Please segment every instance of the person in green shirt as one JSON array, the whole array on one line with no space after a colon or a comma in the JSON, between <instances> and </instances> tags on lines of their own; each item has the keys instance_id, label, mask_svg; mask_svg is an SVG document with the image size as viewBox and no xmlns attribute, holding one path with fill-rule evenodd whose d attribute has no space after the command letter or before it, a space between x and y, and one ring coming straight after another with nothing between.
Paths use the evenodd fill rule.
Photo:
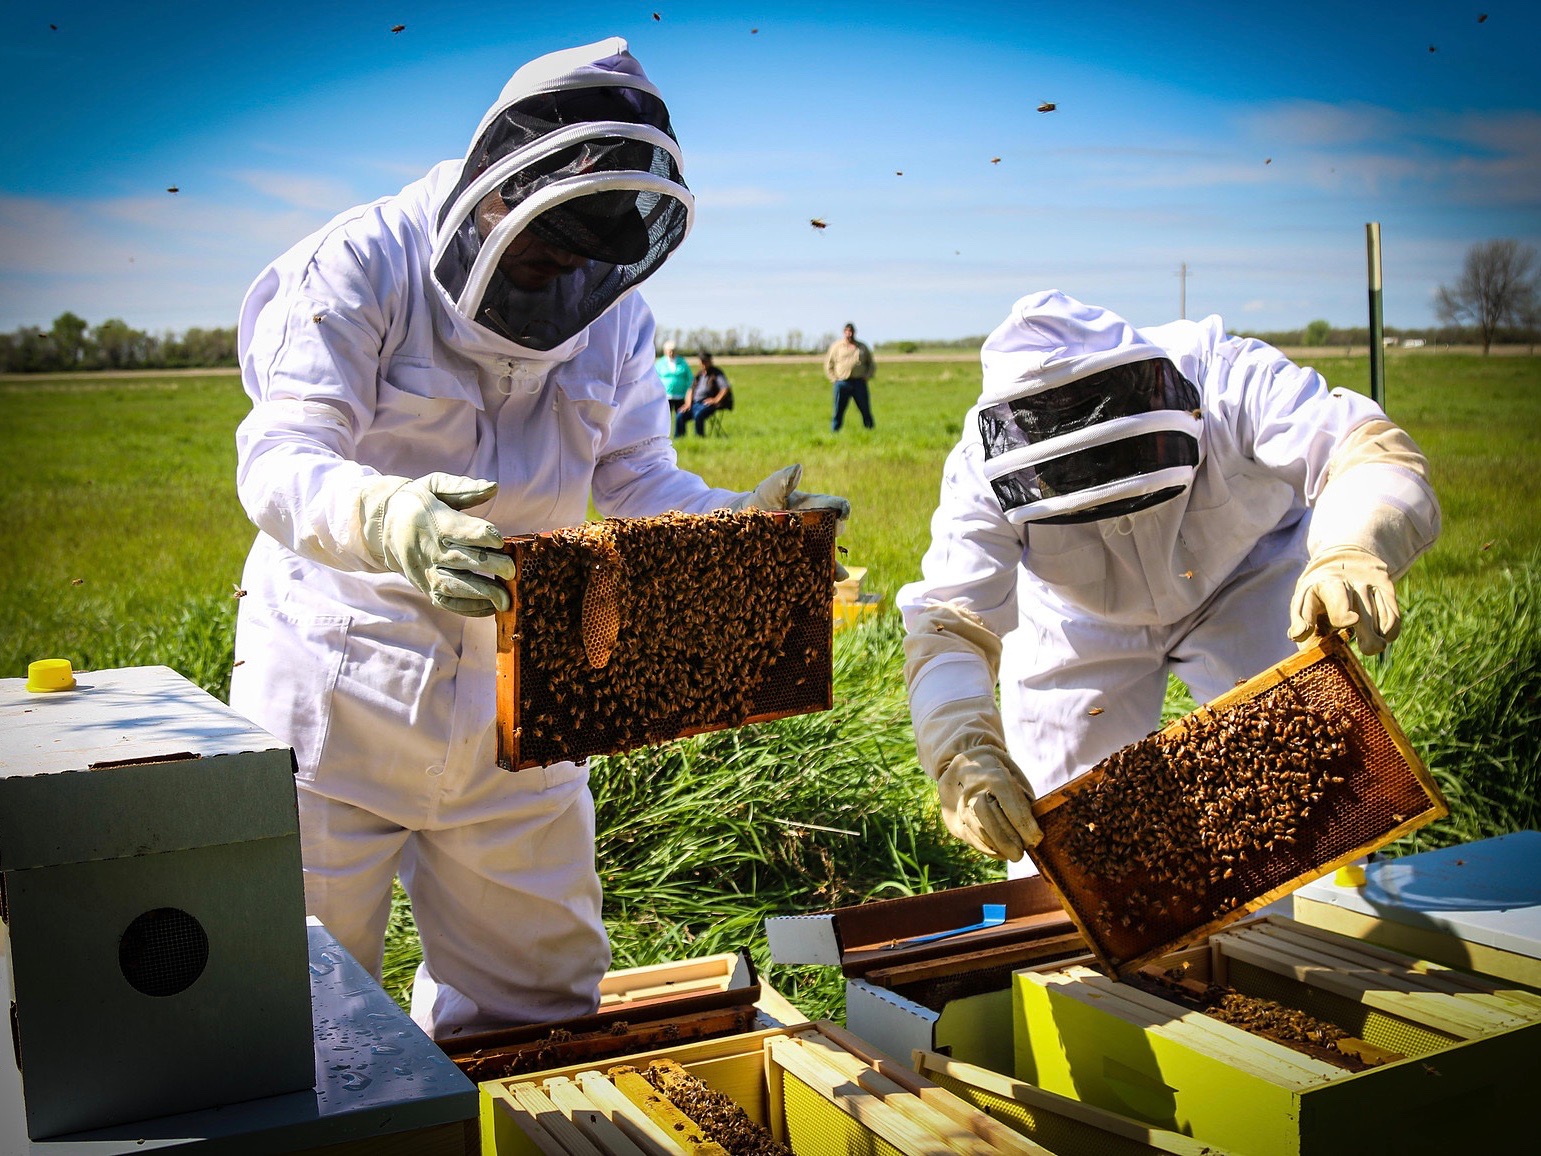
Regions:
<instances>
[{"instance_id":1,"label":"person in green shirt","mask_svg":"<svg viewBox=\"0 0 1541 1156\"><path fill-rule=\"evenodd\" d=\"M689 364L685 359L677 355L675 342L665 342L662 356L657 359L655 366L656 371L663 384L671 412L677 413L680 409L693 381L693 374Z\"/></svg>"}]
</instances>

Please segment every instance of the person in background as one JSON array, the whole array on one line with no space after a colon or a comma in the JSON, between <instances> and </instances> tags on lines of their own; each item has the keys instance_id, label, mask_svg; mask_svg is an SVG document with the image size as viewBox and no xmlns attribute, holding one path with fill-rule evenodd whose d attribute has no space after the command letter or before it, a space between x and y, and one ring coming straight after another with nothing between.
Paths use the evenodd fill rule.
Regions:
<instances>
[{"instance_id":1,"label":"person in background","mask_svg":"<svg viewBox=\"0 0 1541 1156\"><path fill-rule=\"evenodd\" d=\"M676 437L683 436L688 422L693 422L697 436L704 436L706 421L718 410L730 410L733 406L731 385L722 370L716 366L711 353L702 351L699 355L701 369L695 376L683 406L676 412L674 431Z\"/></svg>"},{"instance_id":2,"label":"person in background","mask_svg":"<svg viewBox=\"0 0 1541 1156\"><path fill-rule=\"evenodd\" d=\"M844 327L843 336L829 347L825 360L825 371L833 386L833 400L832 431L838 432L842 427L848 403L854 402L861 416L865 428L874 428L874 422L871 411L868 382L875 374L875 365L870 347L856 339L854 325L848 322Z\"/></svg>"},{"instance_id":3,"label":"person in background","mask_svg":"<svg viewBox=\"0 0 1541 1156\"><path fill-rule=\"evenodd\" d=\"M944 822L955 835L993 858L1012 860L1009 876L1034 872L1023 853L1041 838L1031 802L1156 729L1170 673L1206 702L1276 663L1321 633L1350 627L1362 653L1379 653L1401 628L1394 583L1437 538L1442 520L1423 453L1369 398L1337 388L1261 342L1227 335L1218 316L1139 330L1108 310L1048 291L1023 297L982 346L983 391L946 463L921 579L897 593L907 630L905 675L920 764L937 783Z\"/></svg>"},{"instance_id":4,"label":"person in background","mask_svg":"<svg viewBox=\"0 0 1541 1156\"><path fill-rule=\"evenodd\" d=\"M244 571L229 703L295 751L306 906L353 956L378 977L395 876L409 895L424 954L412 990L412 1016L432 1036L590 1014L611 955L603 922L587 764L564 763L510 773L496 765L496 612L509 610L513 563L503 538L584 523L588 512L627 517L721 509L832 508L848 516L845 499L796 490L800 467L782 469L748 493L714 487L678 467L654 357L654 318L634 287L656 271L688 234L695 209L665 102L620 38L542 56L517 70L475 130L465 158L442 163L398 193L342 214L283 254L258 276L241 307L238 356L252 408L237 430L239 499L259 530Z\"/></svg>"},{"instance_id":5,"label":"person in background","mask_svg":"<svg viewBox=\"0 0 1541 1156\"><path fill-rule=\"evenodd\" d=\"M655 369L664 388L670 411L676 413L682 408L693 378L689 363L677 354L674 341L667 341L655 365Z\"/></svg>"}]
</instances>

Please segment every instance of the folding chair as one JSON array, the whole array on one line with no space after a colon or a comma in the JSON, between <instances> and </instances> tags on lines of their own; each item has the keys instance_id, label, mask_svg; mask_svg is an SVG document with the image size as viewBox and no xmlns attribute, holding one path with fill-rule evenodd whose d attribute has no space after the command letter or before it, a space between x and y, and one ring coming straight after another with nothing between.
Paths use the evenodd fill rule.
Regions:
<instances>
[{"instance_id":1,"label":"folding chair","mask_svg":"<svg viewBox=\"0 0 1541 1156\"><path fill-rule=\"evenodd\" d=\"M731 388L722 404L709 415L706 422L706 427L709 436L727 437L723 424L723 415L734 408L734 400Z\"/></svg>"}]
</instances>

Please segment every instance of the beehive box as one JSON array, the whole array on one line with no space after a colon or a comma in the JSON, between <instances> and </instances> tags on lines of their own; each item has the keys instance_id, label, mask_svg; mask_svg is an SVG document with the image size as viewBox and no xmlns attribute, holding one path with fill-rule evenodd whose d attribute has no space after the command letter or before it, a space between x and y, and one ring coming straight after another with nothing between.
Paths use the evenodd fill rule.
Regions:
<instances>
[{"instance_id":1,"label":"beehive box","mask_svg":"<svg viewBox=\"0 0 1541 1156\"><path fill-rule=\"evenodd\" d=\"M468 1077L479 1082L576 1063L620 1063L626 1056L668 1045L741 1035L747 1032L807 1022L807 1018L771 986L760 980L748 955L743 951L610 971L600 981L600 1006L596 1014L564 1020L441 1038L436 1042Z\"/></svg>"},{"instance_id":2,"label":"beehive box","mask_svg":"<svg viewBox=\"0 0 1541 1156\"><path fill-rule=\"evenodd\" d=\"M1300 921L1436 962L1541 989L1541 831L1521 831L1484 840L1368 863L1363 886L1339 885L1332 877L1314 881L1294 894L1294 917Z\"/></svg>"},{"instance_id":3,"label":"beehive box","mask_svg":"<svg viewBox=\"0 0 1541 1156\"><path fill-rule=\"evenodd\" d=\"M765 1131L760 1152L781 1144L798 1156L1028 1156L1045 1151L955 1096L876 1054L833 1024L821 1023L662 1050L632 1058L625 1066L644 1073L656 1063L673 1064L742 1111L750 1127ZM603 1068L568 1067L521 1080L488 1082L481 1085L483 1152L489 1156L585 1156L595 1153L658 1156L723 1156L688 1119L672 1126L665 1107L650 1114L625 1099L621 1075L610 1076Z\"/></svg>"},{"instance_id":4,"label":"beehive box","mask_svg":"<svg viewBox=\"0 0 1541 1156\"><path fill-rule=\"evenodd\" d=\"M976 1108L1001 1121L1058 1156L1229 1156L1231 1150L1142 1122L1005 1075L932 1052L916 1052L912 1065L915 1071Z\"/></svg>"},{"instance_id":5,"label":"beehive box","mask_svg":"<svg viewBox=\"0 0 1541 1156\"><path fill-rule=\"evenodd\" d=\"M1027 878L866 903L838 910L766 919L766 931L772 959L779 963L838 965L846 977L846 1025L854 1034L889 1055L908 1058L915 1049L938 1050L1000 1072L1012 1071L1011 973L1020 968L1084 955L1087 947L1050 886L1041 878ZM986 905L1004 906L1006 919L998 926L913 945L908 940L976 923Z\"/></svg>"},{"instance_id":6,"label":"beehive box","mask_svg":"<svg viewBox=\"0 0 1541 1156\"><path fill-rule=\"evenodd\" d=\"M24 1091L27 1132L34 1139L310 1088L313 1080L311 1010L293 752L167 667L79 672L74 689L29 694L22 679L0 680L0 911L9 932L4 952L11 980L9 1032Z\"/></svg>"},{"instance_id":7,"label":"beehive box","mask_svg":"<svg viewBox=\"0 0 1541 1156\"><path fill-rule=\"evenodd\" d=\"M505 540L517 570L510 584L513 607L497 615L497 724L499 764L509 770L624 751L688 735L827 709L832 705L832 595L836 517L829 509L797 513L751 511L607 520L565 530Z\"/></svg>"},{"instance_id":8,"label":"beehive box","mask_svg":"<svg viewBox=\"0 0 1541 1156\"><path fill-rule=\"evenodd\" d=\"M293 1156L356 1156L364 1150L376 1156L470 1156L479 1150L477 1088L443 1054L365 968L352 957L316 918L305 920L312 1024L313 1087L28 1142L25 1134L20 1083L8 1050L0 1051L0 1152L8 1156L137 1156L151 1150L227 1154L289 1153ZM89 1101L98 1085L82 1080L71 1089L76 1098ZM9 1002L0 981L0 1007ZM212 1041L206 1056L214 1058L219 1050ZM0 924L0 954L4 949L4 928ZM241 1059L223 1058L238 1068Z\"/></svg>"},{"instance_id":9,"label":"beehive box","mask_svg":"<svg viewBox=\"0 0 1541 1156\"><path fill-rule=\"evenodd\" d=\"M1360 1150L1392 1152L1517 1151L1516 1142L1530 1131L1528 1097L1541 1070L1541 997L1503 983L1446 969L1277 917L1263 917L1212 935L1208 942L1167 957L1159 963L1199 987L1211 981L1282 1006L1281 1016L1304 1013L1349 1039L1304 1052L1085 968L1018 972L1014 980L1019 1031L1016 1078L1197 1139L1259 1156L1297 1156ZM1341 1064L1368 1062L1356 1072Z\"/></svg>"},{"instance_id":10,"label":"beehive box","mask_svg":"<svg viewBox=\"0 0 1541 1156\"><path fill-rule=\"evenodd\" d=\"M1435 783L1342 636L1332 634L1137 744L1132 744L1033 804L1045 837L1030 855L1054 885L1108 973L1125 973L1264 907L1301 886L1449 812Z\"/></svg>"},{"instance_id":11,"label":"beehive box","mask_svg":"<svg viewBox=\"0 0 1541 1156\"><path fill-rule=\"evenodd\" d=\"M836 581L833 607L834 629L838 630L844 627L856 624L866 617L877 613L882 604L882 595L862 589L868 571L866 567L846 567L846 578Z\"/></svg>"}]
</instances>

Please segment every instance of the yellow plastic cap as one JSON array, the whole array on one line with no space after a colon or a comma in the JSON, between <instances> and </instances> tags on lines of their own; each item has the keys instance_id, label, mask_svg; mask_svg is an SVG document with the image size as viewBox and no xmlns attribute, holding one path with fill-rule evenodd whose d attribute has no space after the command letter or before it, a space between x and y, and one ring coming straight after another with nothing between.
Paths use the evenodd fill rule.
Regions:
<instances>
[{"instance_id":1,"label":"yellow plastic cap","mask_svg":"<svg viewBox=\"0 0 1541 1156\"><path fill-rule=\"evenodd\" d=\"M1336 872L1334 881L1337 886L1344 887L1363 887L1366 882L1366 873L1363 866L1356 864L1350 864L1340 868Z\"/></svg>"},{"instance_id":2,"label":"yellow plastic cap","mask_svg":"<svg viewBox=\"0 0 1541 1156\"><path fill-rule=\"evenodd\" d=\"M70 661L66 659L45 659L31 662L28 668L28 675L26 689L31 692L52 692L73 689L77 684L74 678Z\"/></svg>"}]
</instances>

